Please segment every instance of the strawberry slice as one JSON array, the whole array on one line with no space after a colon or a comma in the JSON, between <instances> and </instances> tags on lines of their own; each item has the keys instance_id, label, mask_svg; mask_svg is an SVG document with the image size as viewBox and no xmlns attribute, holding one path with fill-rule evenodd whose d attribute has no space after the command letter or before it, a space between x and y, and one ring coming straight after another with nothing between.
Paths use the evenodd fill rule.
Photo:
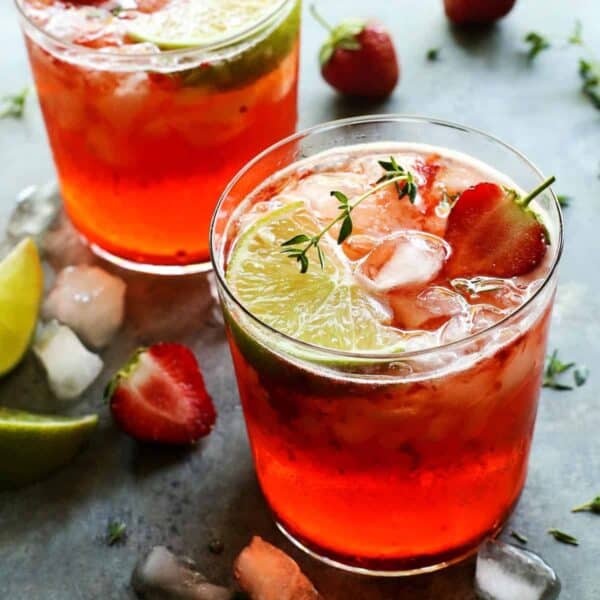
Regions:
<instances>
[{"instance_id":1,"label":"strawberry slice","mask_svg":"<svg viewBox=\"0 0 600 600\"><path fill-rule=\"evenodd\" d=\"M158 442L169 444L189 444L209 434L216 420L216 414L212 401L205 388L204 381L195 357L189 349L179 344L169 343L160 343L147 348L138 349L124 367L117 373L108 386L105 395L110 401L113 418L126 433L141 441Z\"/></svg>"},{"instance_id":2,"label":"strawberry slice","mask_svg":"<svg viewBox=\"0 0 600 600\"><path fill-rule=\"evenodd\" d=\"M445 237L453 249L446 266L448 278L482 276L508 278L528 273L541 263L545 255L549 241L547 230L537 216L528 206L532 200L554 182L555 178L551 177L525 197L520 198L517 193L493 183L480 183L464 191L454 205L448 219Z\"/></svg>"}]
</instances>

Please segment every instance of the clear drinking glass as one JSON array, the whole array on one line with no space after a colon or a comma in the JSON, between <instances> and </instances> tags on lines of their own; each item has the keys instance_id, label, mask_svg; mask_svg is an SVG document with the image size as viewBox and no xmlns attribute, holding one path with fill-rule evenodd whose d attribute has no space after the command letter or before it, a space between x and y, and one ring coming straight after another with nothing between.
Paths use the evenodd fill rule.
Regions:
<instances>
[{"instance_id":1,"label":"clear drinking glass","mask_svg":"<svg viewBox=\"0 0 600 600\"><path fill-rule=\"evenodd\" d=\"M241 34L208 46L158 52L144 44L90 47L63 41L48 34L36 22L33 0L16 0L38 93L68 215L95 252L126 268L157 273L186 273L210 268L208 239L210 220L219 195L229 180L251 158L271 144L295 131L297 119L297 89L300 21L300 0L281 0L274 2L271 14Z\"/></svg>"},{"instance_id":2,"label":"clear drinking glass","mask_svg":"<svg viewBox=\"0 0 600 600\"><path fill-rule=\"evenodd\" d=\"M316 347L284 335L259 320L242 305L224 278L238 209L246 197L268 177L298 160L335 147L380 141L429 143L465 153L493 166L523 189L533 189L543 179L539 170L515 149L484 133L455 124L416 117L376 116L330 122L297 134L268 149L244 167L223 193L214 217L211 234L212 259L219 287L228 335L258 479L280 529L299 547L328 564L365 574L402 575L437 570L471 555L484 539L497 533L515 506L524 485L546 350L546 342L562 245L562 220L556 197L549 191L539 198L553 244L549 273L532 297L509 316L470 337L432 349L397 354L349 353Z\"/></svg>"}]
</instances>

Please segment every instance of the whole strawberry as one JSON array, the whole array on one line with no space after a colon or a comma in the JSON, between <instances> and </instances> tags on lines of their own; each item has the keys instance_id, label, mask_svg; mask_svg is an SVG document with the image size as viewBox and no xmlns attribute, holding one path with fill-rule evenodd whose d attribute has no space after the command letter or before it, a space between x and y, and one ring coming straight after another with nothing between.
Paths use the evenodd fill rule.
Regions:
<instances>
[{"instance_id":1,"label":"whole strawberry","mask_svg":"<svg viewBox=\"0 0 600 600\"><path fill-rule=\"evenodd\" d=\"M507 15L512 9L517 0L444 0L445 11L448 18L455 24L486 24L491 23Z\"/></svg>"},{"instance_id":2,"label":"whole strawberry","mask_svg":"<svg viewBox=\"0 0 600 600\"><path fill-rule=\"evenodd\" d=\"M330 33L328 40L322 45L319 55L322 75L329 84L341 93L352 96L372 98L384 98L391 94L398 82L400 73L396 52L390 35L384 27L375 22L352 19L343 20L337 27L330 26L317 12L312 5L310 10L314 16Z\"/></svg>"},{"instance_id":3,"label":"whole strawberry","mask_svg":"<svg viewBox=\"0 0 600 600\"><path fill-rule=\"evenodd\" d=\"M129 361L115 376L107 387L106 396L110 401L113 418L126 433L141 441L171 444L190 444L209 434L216 420L216 414L212 401L205 388L203 378L193 353L187 348L179 344L162 343L137 350Z\"/></svg>"}]
</instances>

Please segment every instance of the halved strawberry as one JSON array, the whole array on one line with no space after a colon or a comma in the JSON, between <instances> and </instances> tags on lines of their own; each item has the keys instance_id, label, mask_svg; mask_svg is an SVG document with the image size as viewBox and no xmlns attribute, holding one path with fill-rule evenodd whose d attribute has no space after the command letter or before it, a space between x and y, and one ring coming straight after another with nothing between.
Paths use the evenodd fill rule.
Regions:
<instances>
[{"instance_id":1,"label":"halved strawberry","mask_svg":"<svg viewBox=\"0 0 600 600\"><path fill-rule=\"evenodd\" d=\"M454 205L448 219L445 237L452 248L452 253L446 264L446 273L449 278L461 277L486 276L508 278L528 273L540 264L546 252L549 241L546 229L534 212L528 208L530 201L555 181L552 177L522 199L513 191L492 183L481 183L464 191Z\"/></svg>"},{"instance_id":2,"label":"halved strawberry","mask_svg":"<svg viewBox=\"0 0 600 600\"><path fill-rule=\"evenodd\" d=\"M216 419L216 414L212 401L205 388L204 381L195 357L189 349L179 344L169 343L161 343L137 350L125 366L119 371L108 385L105 396L110 400L113 418L125 432L138 440L171 444L189 444L210 433Z\"/></svg>"}]
</instances>

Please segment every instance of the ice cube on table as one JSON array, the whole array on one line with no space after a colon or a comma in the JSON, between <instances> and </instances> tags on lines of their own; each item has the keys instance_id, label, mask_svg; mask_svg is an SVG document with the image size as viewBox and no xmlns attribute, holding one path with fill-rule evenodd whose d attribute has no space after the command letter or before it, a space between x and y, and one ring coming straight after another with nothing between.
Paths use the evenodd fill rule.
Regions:
<instances>
[{"instance_id":1,"label":"ice cube on table","mask_svg":"<svg viewBox=\"0 0 600 600\"><path fill-rule=\"evenodd\" d=\"M475 590L479 600L554 600L559 597L561 589L560 581L552 568L540 557L529 551L495 540L489 540L480 548L477 558L475 580Z\"/></svg>"},{"instance_id":2,"label":"ice cube on table","mask_svg":"<svg viewBox=\"0 0 600 600\"><path fill-rule=\"evenodd\" d=\"M96 355L86 349L72 330L65 326L53 321L38 330L33 349L46 370L50 387L56 396L60 399L74 399L81 395L99 375L103 367L103 361Z\"/></svg>"},{"instance_id":3,"label":"ice cube on table","mask_svg":"<svg viewBox=\"0 0 600 600\"><path fill-rule=\"evenodd\" d=\"M95 259L93 254L90 249L83 241L81 236L74 227L66 215L63 212L43 238L42 249L47 260L56 271L67 266L78 264L91 264Z\"/></svg>"},{"instance_id":4,"label":"ice cube on table","mask_svg":"<svg viewBox=\"0 0 600 600\"><path fill-rule=\"evenodd\" d=\"M123 322L124 312L124 300L126 285L121 279L108 273L99 267L82 265L64 268L58 275L53 287L44 303L42 313L45 319L56 319L72 328L83 340L86 344L94 348L102 348L109 343Z\"/></svg>"},{"instance_id":5,"label":"ice cube on table","mask_svg":"<svg viewBox=\"0 0 600 600\"><path fill-rule=\"evenodd\" d=\"M42 235L50 226L56 217L61 207L61 200L57 184L52 182L41 186L30 186L24 189L17 197L17 203L9 219L6 231L7 241L13 245L26 237L32 237L39 242Z\"/></svg>"},{"instance_id":6,"label":"ice cube on table","mask_svg":"<svg viewBox=\"0 0 600 600\"><path fill-rule=\"evenodd\" d=\"M395 289L416 287L432 281L440 272L449 253L449 248L445 241L433 235L417 231L407 230L392 235L381 241L361 262L356 272L358 281L376 292L383 292Z\"/></svg>"},{"instance_id":7,"label":"ice cube on table","mask_svg":"<svg viewBox=\"0 0 600 600\"><path fill-rule=\"evenodd\" d=\"M230 600L234 594L228 589L211 584L198 570L196 564L191 559L176 556L163 546L156 546L143 558L138 562L132 575L131 584L136 593L147 600Z\"/></svg>"}]
</instances>

